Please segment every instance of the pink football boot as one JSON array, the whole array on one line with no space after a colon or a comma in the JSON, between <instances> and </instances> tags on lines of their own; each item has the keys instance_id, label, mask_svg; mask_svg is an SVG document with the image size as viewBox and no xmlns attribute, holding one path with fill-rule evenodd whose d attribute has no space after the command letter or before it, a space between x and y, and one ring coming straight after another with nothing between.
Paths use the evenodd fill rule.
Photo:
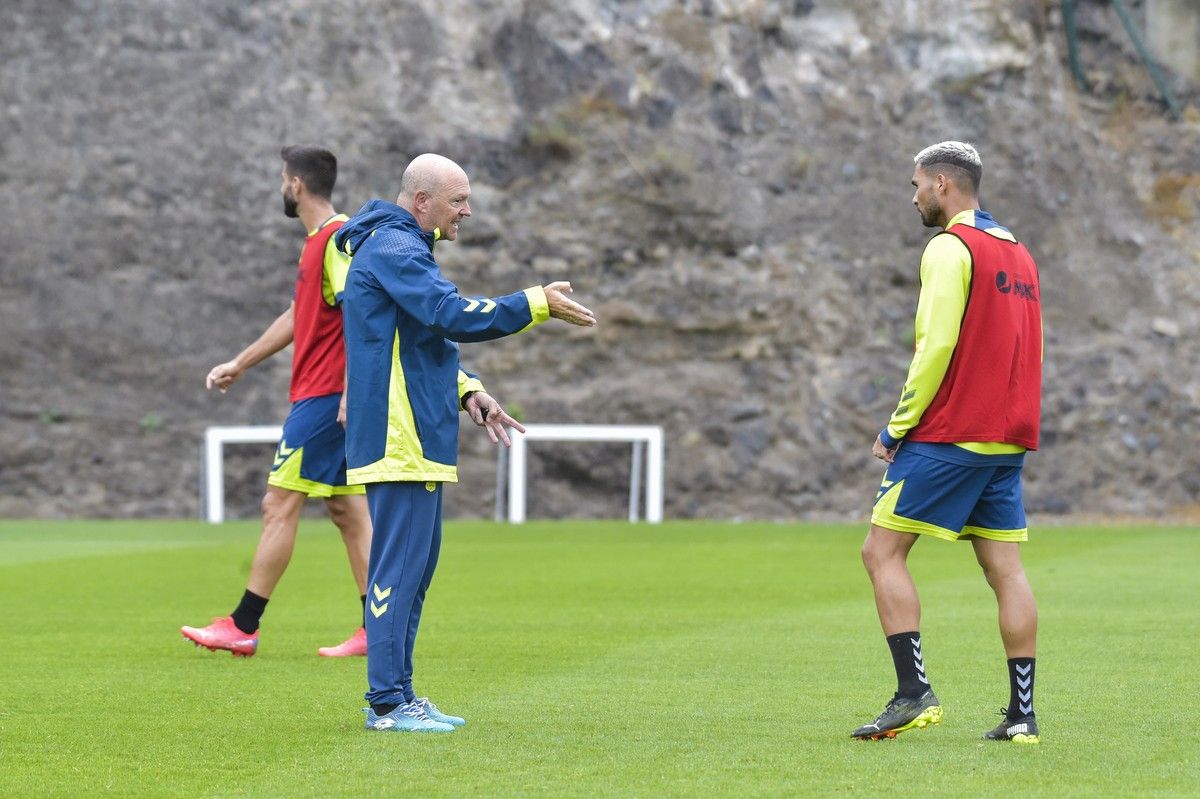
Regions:
<instances>
[{"instance_id":1,"label":"pink football boot","mask_svg":"<svg viewBox=\"0 0 1200 799\"><path fill-rule=\"evenodd\" d=\"M325 657L340 657L365 656L367 651L367 644L365 628L360 626L347 640L336 646L318 648L318 655Z\"/></svg>"},{"instance_id":2,"label":"pink football boot","mask_svg":"<svg viewBox=\"0 0 1200 799\"><path fill-rule=\"evenodd\" d=\"M237 628L231 616L214 618L213 623L205 627L198 628L187 626L180 627L183 636L197 645L214 651L227 650L236 656L247 657L254 655L258 646L259 632L248 634Z\"/></svg>"}]
</instances>

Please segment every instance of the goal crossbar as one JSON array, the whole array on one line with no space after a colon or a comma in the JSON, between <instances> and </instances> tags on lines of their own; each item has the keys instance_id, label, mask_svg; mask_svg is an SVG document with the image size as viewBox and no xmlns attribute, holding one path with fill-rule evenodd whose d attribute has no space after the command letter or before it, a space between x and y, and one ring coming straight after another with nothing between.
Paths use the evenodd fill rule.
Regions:
<instances>
[{"instance_id":1,"label":"goal crossbar","mask_svg":"<svg viewBox=\"0 0 1200 799\"><path fill-rule=\"evenodd\" d=\"M526 521L527 476L527 441L605 442L628 442L632 444L629 516L631 523L638 520L638 493L642 476L642 446L646 450L645 487L645 513L647 522L660 523L663 517L664 452L662 427L638 425L528 424L524 434L514 430L510 432L512 444L508 459L508 519L512 524Z\"/></svg>"},{"instance_id":2,"label":"goal crossbar","mask_svg":"<svg viewBox=\"0 0 1200 799\"><path fill-rule=\"evenodd\" d=\"M207 521L214 524L224 522L225 500L223 459L224 461L224 445L234 443L278 443L282 435L282 426L216 426L207 428L205 432L204 455L204 475L203 488L205 515Z\"/></svg>"},{"instance_id":3,"label":"goal crossbar","mask_svg":"<svg viewBox=\"0 0 1200 799\"><path fill-rule=\"evenodd\" d=\"M661 523L663 516L664 450L662 428L658 426L611 425L529 424L525 434L511 430L512 448L508 458L508 521L519 524L526 520L527 474L527 441L605 442L632 443L629 513L630 522L638 521L639 490L643 481L643 447L645 451L645 477L644 504L646 522ZM202 494L205 520L214 524L223 522L225 517L224 452L226 444L277 443L282 435L282 426L243 426L214 426L206 429L204 439L204 475Z\"/></svg>"}]
</instances>

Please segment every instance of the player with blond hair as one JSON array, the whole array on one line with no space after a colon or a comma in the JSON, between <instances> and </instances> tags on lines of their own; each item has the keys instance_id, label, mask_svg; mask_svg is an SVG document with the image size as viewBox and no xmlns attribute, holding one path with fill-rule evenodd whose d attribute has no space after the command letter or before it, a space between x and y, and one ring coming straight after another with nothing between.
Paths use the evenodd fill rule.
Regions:
<instances>
[{"instance_id":1,"label":"player with blond hair","mask_svg":"<svg viewBox=\"0 0 1200 799\"><path fill-rule=\"evenodd\" d=\"M898 406L872 446L873 455L889 464L876 498L862 557L874 590L876 606L897 675L897 691L876 720L852 731L858 739L894 738L898 733L939 723L944 713L925 669L918 593L906 562L917 539L969 540L997 600L1001 636L1008 660L1010 697L1002 722L983 737L1019 743L1039 743L1039 731L1033 707L1037 609L1021 560L1019 544L1028 538L1021 488L1021 471L1026 451L1039 446L1042 334L1039 277L1034 259L1009 231L979 207L978 192L983 163L973 145L949 140L923 149L915 158L913 202L925 226L941 229L926 246L920 265L921 288L916 315L916 348Z\"/></svg>"}]
</instances>

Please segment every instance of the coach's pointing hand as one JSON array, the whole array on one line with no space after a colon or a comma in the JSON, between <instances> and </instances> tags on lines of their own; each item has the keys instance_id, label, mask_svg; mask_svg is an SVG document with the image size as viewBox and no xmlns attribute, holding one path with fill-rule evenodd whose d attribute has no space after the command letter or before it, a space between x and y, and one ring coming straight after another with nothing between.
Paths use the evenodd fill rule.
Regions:
<instances>
[{"instance_id":1,"label":"coach's pointing hand","mask_svg":"<svg viewBox=\"0 0 1200 799\"><path fill-rule=\"evenodd\" d=\"M570 283L566 281L556 281L544 287L548 305L550 317L562 320L574 325L585 326L594 326L596 322L595 314L589 309L564 296L572 291Z\"/></svg>"},{"instance_id":2,"label":"coach's pointing hand","mask_svg":"<svg viewBox=\"0 0 1200 799\"><path fill-rule=\"evenodd\" d=\"M524 433L525 429L522 424L507 414L496 400L485 392L475 391L470 394L464 402L464 408L468 413L475 424L486 428L493 443L502 442L506 447L512 445L504 426L510 427Z\"/></svg>"}]
</instances>

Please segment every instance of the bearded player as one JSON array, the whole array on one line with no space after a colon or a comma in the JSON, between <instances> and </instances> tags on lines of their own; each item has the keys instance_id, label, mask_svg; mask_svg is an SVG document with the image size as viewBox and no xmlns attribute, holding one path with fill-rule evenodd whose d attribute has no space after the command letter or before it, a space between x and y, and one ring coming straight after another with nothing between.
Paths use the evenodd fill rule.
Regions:
<instances>
[{"instance_id":1,"label":"bearded player","mask_svg":"<svg viewBox=\"0 0 1200 799\"><path fill-rule=\"evenodd\" d=\"M862 556L873 586L877 609L897 673L898 691L875 721L852 731L858 739L894 738L899 732L940 723L943 711L924 666L918 592L907 566L907 555L918 539L969 540L998 603L1000 632L1007 659L1010 695L1003 721L983 736L987 739L1033 745L1040 741L1033 704L1038 610L1020 559L1019 543L1028 540L1020 477L1026 450L1037 449L1040 417L1042 334L1039 279L1036 264L1026 248L979 206L978 192L983 167L977 151L969 144L949 140L923 149L915 158L913 202L926 227L942 229L926 246L920 266L921 287L916 314L916 347L900 402L873 446L873 455L889 464L876 499Z\"/></svg>"},{"instance_id":2,"label":"bearded player","mask_svg":"<svg viewBox=\"0 0 1200 799\"><path fill-rule=\"evenodd\" d=\"M362 622L371 527L363 486L346 486L345 430L345 355L340 304L350 260L333 245L333 236L348 218L336 212L330 201L338 170L335 156L323 148L293 145L282 148L282 194L285 214L300 221L308 233L300 257L292 303L259 338L232 360L214 367L207 376L206 385L224 392L249 368L294 343L289 400L293 404L284 426L261 506L264 525L244 593L231 615L214 619L208 627L181 627L183 637L211 650L227 650L238 656L252 656L258 648L260 619L291 558L302 508L307 497L323 498L332 521L341 532L360 599L354 634L339 645L317 649L320 655L333 657L366 655L366 638Z\"/></svg>"}]
</instances>

